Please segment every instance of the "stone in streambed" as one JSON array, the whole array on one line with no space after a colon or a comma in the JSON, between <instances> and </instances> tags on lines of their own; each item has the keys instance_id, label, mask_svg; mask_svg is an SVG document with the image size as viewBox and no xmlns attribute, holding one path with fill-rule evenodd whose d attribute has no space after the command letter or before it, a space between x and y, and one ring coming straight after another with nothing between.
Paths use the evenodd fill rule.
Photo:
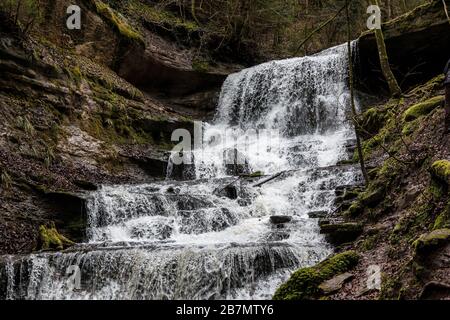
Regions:
<instances>
[{"instance_id":1,"label":"stone in streambed","mask_svg":"<svg viewBox=\"0 0 450 320\"><path fill-rule=\"evenodd\" d=\"M270 219L271 223L277 225L277 224L281 224L288 223L292 221L292 217L290 216L271 216Z\"/></svg>"},{"instance_id":2,"label":"stone in streambed","mask_svg":"<svg viewBox=\"0 0 450 320\"><path fill-rule=\"evenodd\" d=\"M357 223L353 223L348 223L326 224L320 225L320 232L327 235L327 240L331 243L335 245L339 245L344 243L353 241L361 234L363 230L363 226Z\"/></svg>"},{"instance_id":3,"label":"stone in streambed","mask_svg":"<svg viewBox=\"0 0 450 320\"><path fill-rule=\"evenodd\" d=\"M314 219L320 218L324 218L328 215L328 211L313 211L308 213L309 218Z\"/></svg>"}]
</instances>

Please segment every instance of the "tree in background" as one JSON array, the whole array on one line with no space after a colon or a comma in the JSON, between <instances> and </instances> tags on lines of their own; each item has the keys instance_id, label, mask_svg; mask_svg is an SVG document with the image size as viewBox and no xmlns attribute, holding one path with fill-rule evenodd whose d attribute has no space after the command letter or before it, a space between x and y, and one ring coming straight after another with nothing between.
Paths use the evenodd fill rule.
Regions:
<instances>
[{"instance_id":1,"label":"tree in background","mask_svg":"<svg viewBox=\"0 0 450 320\"><path fill-rule=\"evenodd\" d=\"M361 140L359 132L359 127L357 117L357 112L355 103L354 82L353 68L352 49L351 45L352 37L351 31L350 10L350 4L351 0L346 0L345 6L347 25L347 41L348 63L348 67L350 95L351 110L352 114L352 119L354 126L356 135L357 149L361 170L367 186L369 183L369 179L365 164L364 157L362 149Z\"/></svg>"},{"instance_id":2,"label":"tree in background","mask_svg":"<svg viewBox=\"0 0 450 320\"><path fill-rule=\"evenodd\" d=\"M115 0L103 0L113 7L121 7L126 13L126 7L134 3L142 2L154 9L154 17L162 19L169 16L179 20L187 25L199 27L190 29L197 32L193 38L200 38L199 53L201 48L208 47L208 53L217 52L223 60L228 54L237 53L244 60L248 60L252 63L314 53L347 41L347 35L345 15L341 12L346 0L131 0L127 1ZM357 38L362 32L367 30L366 23L368 17L366 10L370 4L370 0L359 0L350 10L352 39ZM384 17L394 18L429 0L381 0ZM162 27L170 29L170 22ZM173 26L176 34L177 26ZM304 42L299 51L299 45Z\"/></svg>"},{"instance_id":3,"label":"tree in background","mask_svg":"<svg viewBox=\"0 0 450 320\"><path fill-rule=\"evenodd\" d=\"M34 25L39 23L42 18L41 5L39 0L2 0L0 3L0 9L5 15L6 23L10 23L19 28L23 33L27 33L32 29Z\"/></svg>"},{"instance_id":4,"label":"tree in background","mask_svg":"<svg viewBox=\"0 0 450 320\"><path fill-rule=\"evenodd\" d=\"M392 96L397 96L395 97L401 96L402 92L394 75L390 67L389 60L384 39L384 36L381 28L379 29L375 29L374 31L376 39L378 50L381 68L384 76L388 84L390 92L391 92ZM371 0L372 4L380 7L378 0Z\"/></svg>"}]
</instances>

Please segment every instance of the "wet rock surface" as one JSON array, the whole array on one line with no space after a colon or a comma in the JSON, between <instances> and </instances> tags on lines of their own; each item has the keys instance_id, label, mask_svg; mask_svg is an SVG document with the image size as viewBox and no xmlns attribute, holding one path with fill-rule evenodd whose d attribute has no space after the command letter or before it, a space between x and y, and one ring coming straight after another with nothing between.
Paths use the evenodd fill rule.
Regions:
<instances>
[{"instance_id":1,"label":"wet rock surface","mask_svg":"<svg viewBox=\"0 0 450 320\"><path fill-rule=\"evenodd\" d=\"M271 223L275 225L284 224L288 223L292 221L292 217L290 216L271 216L270 219Z\"/></svg>"},{"instance_id":2,"label":"wet rock surface","mask_svg":"<svg viewBox=\"0 0 450 320\"><path fill-rule=\"evenodd\" d=\"M339 275L333 278L323 282L319 285L319 289L321 289L325 295L328 295L340 290L344 284L346 282L352 279L355 276L351 273L347 272Z\"/></svg>"},{"instance_id":3,"label":"wet rock surface","mask_svg":"<svg viewBox=\"0 0 450 320\"><path fill-rule=\"evenodd\" d=\"M321 224L321 233L326 234L329 241L334 244L337 245L353 241L361 234L363 230L363 225L356 223L345 222L347 223L325 223Z\"/></svg>"}]
</instances>

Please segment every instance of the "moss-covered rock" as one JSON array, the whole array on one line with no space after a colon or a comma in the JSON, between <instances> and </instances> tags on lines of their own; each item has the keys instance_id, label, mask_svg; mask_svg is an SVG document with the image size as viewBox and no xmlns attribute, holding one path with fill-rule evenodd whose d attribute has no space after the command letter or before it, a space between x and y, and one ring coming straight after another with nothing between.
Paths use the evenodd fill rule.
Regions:
<instances>
[{"instance_id":1,"label":"moss-covered rock","mask_svg":"<svg viewBox=\"0 0 450 320\"><path fill-rule=\"evenodd\" d=\"M172 30L176 32L184 31L180 34L189 34L200 31L201 27L195 21L186 19L187 17L181 18L173 14L171 11L167 10L162 6L155 6L139 0L128 0L122 5L124 10L130 12L134 15L139 17L148 24L168 30Z\"/></svg>"},{"instance_id":2,"label":"moss-covered rock","mask_svg":"<svg viewBox=\"0 0 450 320\"><path fill-rule=\"evenodd\" d=\"M420 117L428 114L443 103L444 99L444 96L437 96L412 106L405 111L404 116L405 121L409 122L414 120Z\"/></svg>"},{"instance_id":3,"label":"moss-covered rock","mask_svg":"<svg viewBox=\"0 0 450 320\"><path fill-rule=\"evenodd\" d=\"M427 234L424 234L414 241L413 246L417 254L422 255L426 254L431 252L437 248L449 242L450 240L450 229L446 228L442 229L435 230Z\"/></svg>"},{"instance_id":4,"label":"moss-covered rock","mask_svg":"<svg viewBox=\"0 0 450 320\"><path fill-rule=\"evenodd\" d=\"M409 122L405 123L404 127L403 125L402 133L403 135L408 136L410 135L418 129L420 124L420 120L416 119L416 120Z\"/></svg>"},{"instance_id":5,"label":"moss-covered rock","mask_svg":"<svg viewBox=\"0 0 450 320\"><path fill-rule=\"evenodd\" d=\"M363 127L366 132L372 135L377 134L384 125L386 120L386 113L376 108L370 108L370 109L363 113L362 116L361 126Z\"/></svg>"},{"instance_id":6,"label":"moss-covered rock","mask_svg":"<svg viewBox=\"0 0 450 320\"><path fill-rule=\"evenodd\" d=\"M449 199L445 208L437 217L435 220L433 228L435 230L445 228L450 228L450 199Z\"/></svg>"},{"instance_id":7,"label":"moss-covered rock","mask_svg":"<svg viewBox=\"0 0 450 320\"><path fill-rule=\"evenodd\" d=\"M301 269L295 272L288 281L279 287L273 298L275 300L295 300L318 299L322 294L322 290L318 287L321 283L332 278L337 275L348 271L357 265L360 256L354 251L348 251L336 255L322 262L315 266Z\"/></svg>"},{"instance_id":8,"label":"moss-covered rock","mask_svg":"<svg viewBox=\"0 0 450 320\"><path fill-rule=\"evenodd\" d=\"M352 204L344 215L351 217L355 217L362 213L364 211L364 207L360 201L356 201L352 203Z\"/></svg>"},{"instance_id":9,"label":"moss-covered rock","mask_svg":"<svg viewBox=\"0 0 450 320\"><path fill-rule=\"evenodd\" d=\"M441 160L434 162L430 169L432 176L442 182L447 183L445 184L450 184L450 161L446 160Z\"/></svg>"},{"instance_id":10,"label":"moss-covered rock","mask_svg":"<svg viewBox=\"0 0 450 320\"><path fill-rule=\"evenodd\" d=\"M210 65L208 61L200 60L194 60L192 63L192 68L194 71L203 72L207 72L211 69Z\"/></svg>"},{"instance_id":11,"label":"moss-covered rock","mask_svg":"<svg viewBox=\"0 0 450 320\"><path fill-rule=\"evenodd\" d=\"M363 226L358 223L348 222L346 223L328 224L324 224L319 227L321 228L320 232L327 235L327 240L331 243L335 245L339 245L345 243L353 241L361 234L363 230Z\"/></svg>"},{"instance_id":12,"label":"moss-covered rock","mask_svg":"<svg viewBox=\"0 0 450 320\"><path fill-rule=\"evenodd\" d=\"M62 250L66 248L74 245L75 243L59 233L56 228L54 222L51 222L46 225L41 225L39 228L39 236L40 236L39 240L40 244L39 249L44 250Z\"/></svg>"},{"instance_id":13,"label":"moss-covered rock","mask_svg":"<svg viewBox=\"0 0 450 320\"><path fill-rule=\"evenodd\" d=\"M380 203L384 198L386 194L386 190L385 186L379 186L379 187L371 189L361 195L360 199L361 203L365 206L374 207Z\"/></svg>"},{"instance_id":14,"label":"moss-covered rock","mask_svg":"<svg viewBox=\"0 0 450 320\"><path fill-rule=\"evenodd\" d=\"M144 45L143 37L126 22L124 18L115 13L113 9L111 9L108 5L103 2L99 0L91 0L98 14L102 16L105 19L124 37L133 41L137 41Z\"/></svg>"}]
</instances>

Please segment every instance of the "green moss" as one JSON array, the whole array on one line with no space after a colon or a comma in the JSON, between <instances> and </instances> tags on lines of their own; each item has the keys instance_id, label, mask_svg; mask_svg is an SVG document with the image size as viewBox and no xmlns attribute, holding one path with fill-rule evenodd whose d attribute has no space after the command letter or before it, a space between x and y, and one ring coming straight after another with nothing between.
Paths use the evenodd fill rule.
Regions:
<instances>
[{"instance_id":1,"label":"green moss","mask_svg":"<svg viewBox=\"0 0 450 320\"><path fill-rule=\"evenodd\" d=\"M207 72L210 70L210 66L208 62L207 61L195 60L194 62L193 60L192 66L193 70L200 72L206 73Z\"/></svg>"},{"instance_id":2,"label":"green moss","mask_svg":"<svg viewBox=\"0 0 450 320\"><path fill-rule=\"evenodd\" d=\"M275 300L293 300L316 299L322 295L319 286L322 282L330 279L336 275L346 272L356 266L359 260L359 255L354 251L348 251L337 255L336 255L322 262L315 266L301 269L295 272L288 281L279 287L273 298Z\"/></svg>"},{"instance_id":3,"label":"green moss","mask_svg":"<svg viewBox=\"0 0 450 320\"><path fill-rule=\"evenodd\" d=\"M383 122L384 126L382 126L378 129L376 134L363 142L362 147L363 154L365 159L369 158L372 153L377 150L380 144L386 144L393 140L393 133L398 125L395 113L390 110L393 109L399 109L392 106L400 105L403 101L393 100L395 101L390 101L382 111L378 111L381 115L382 113L384 118ZM356 161L360 160L356 149L353 160Z\"/></svg>"},{"instance_id":4,"label":"green moss","mask_svg":"<svg viewBox=\"0 0 450 320\"><path fill-rule=\"evenodd\" d=\"M382 185L386 185L396 177L400 175L401 171L403 168L401 163L396 160L392 158L390 158L385 161L384 162L378 173L378 181L377 183Z\"/></svg>"},{"instance_id":5,"label":"green moss","mask_svg":"<svg viewBox=\"0 0 450 320\"><path fill-rule=\"evenodd\" d=\"M352 189L347 189L344 194L342 199L345 201L350 200L352 200L358 197L361 192L361 190L360 189L356 189L350 190Z\"/></svg>"},{"instance_id":6,"label":"green moss","mask_svg":"<svg viewBox=\"0 0 450 320\"><path fill-rule=\"evenodd\" d=\"M54 222L50 222L50 223L46 225L42 225L39 227L40 243L40 249L43 250L52 250L50 249L62 250L75 244L74 242L68 239L59 233L56 228Z\"/></svg>"},{"instance_id":7,"label":"green moss","mask_svg":"<svg viewBox=\"0 0 450 320\"><path fill-rule=\"evenodd\" d=\"M72 68L71 73L72 77L77 84L79 84L81 82L83 75L79 66L76 66Z\"/></svg>"},{"instance_id":8,"label":"green moss","mask_svg":"<svg viewBox=\"0 0 450 320\"><path fill-rule=\"evenodd\" d=\"M36 131L34 127L27 116L21 117L23 116L19 116L16 120L17 127L24 131L28 136L34 136L34 135Z\"/></svg>"},{"instance_id":9,"label":"green moss","mask_svg":"<svg viewBox=\"0 0 450 320\"><path fill-rule=\"evenodd\" d=\"M372 207L372 208L379 204L384 198L386 194L386 187L383 185L379 186L375 186L369 187L369 189L361 195L359 199L362 204L362 205Z\"/></svg>"},{"instance_id":10,"label":"green moss","mask_svg":"<svg viewBox=\"0 0 450 320\"><path fill-rule=\"evenodd\" d=\"M416 120L409 122L405 123L405 124L402 130L402 134L406 136L408 136L410 135L418 129L420 122L417 118Z\"/></svg>"},{"instance_id":11,"label":"green moss","mask_svg":"<svg viewBox=\"0 0 450 320\"><path fill-rule=\"evenodd\" d=\"M143 37L136 31L125 21L123 17L121 17L114 12L108 5L103 2L99 0L92 0L93 3L96 9L97 13L107 20L122 36L131 40L140 42L140 43L144 44Z\"/></svg>"},{"instance_id":12,"label":"green moss","mask_svg":"<svg viewBox=\"0 0 450 320\"><path fill-rule=\"evenodd\" d=\"M404 120L408 122L416 119L420 117L428 114L440 105L441 105L444 100L444 96L437 96L412 106L405 111L404 116Z\"/></svg>"},{"instance_id":13,"label":"green moss","mask_svg":"<svg viewBox=\"0 0 450 320\"><path fill-rule=\"evenodd\" d=\"M450 184L450 161L446 160L440 160L435 162L434 162L430 169L430 171L433 177L445 183Z\"/></svg>"},{"instance_id":14,"label":"green moss","mask_svg":"<svg viewBox=\"0 0 450 320\"><path fill-rule=\"evenodd\" d=\"M439 201L445 194L447 190L446 189L444 185L434 179L432 179L430 185L427 190L432 197L434 201Z\"/></svg>"},{"instance_id":15,"label":"green moss","mask_svg":"<svg viewBox=\"0 0 450 320\"><path fill-rule=\"evenodd\" d=\"M0 180L1 184L1 189L5 190L9 190L12 186L12 179L8 172L4 169L1 170Z\"/></svg>"},{"instance_id":16,"label":"green moss","mask_svg":"<svg viewBox=\"0 0 450 320\"><path fill-rule=\"evenodd\" d=\"M356 201L352 203L352 204L347 211L348 212L344 215L348 215L350 217L355 217L362 213L364 211L364 207L360 201Z\"/></svg>"},{"instance_id":17,"label":"green moss","mask_svg":"<svg viewBox=\"0 0 450 320\"><path fill-rule=\"evenodd\" d=\"M415 88L408 93L408 95L420 96L421 97L426 96L435 91L436 90L441 88L445 78L445 74L440 74L426 83L426 84L419 86Z\"/></svg>"},{"instance_id":18,"label":"green moss","mask_svg":"<svg viewBox=\"0 0 450 320\"><path fill-rule=\"evenodd\" d=\"M260 177L264 176L264 173L261 171L257 171L252 173L248 176L252 178L256 177Z\"/></svg>"},{"instance_id":19,"label":"green moss","mask_svg":"<svg viewBox=\"0 0 450 320\"><path fill-rule=\"evenodd\" d=\"M379 132L380 129L384 126L386 118L386 115L384 111L380 110L377 108L371 108L362 114L362 118L361 125L364 129L366 131L371 134L375 134Z\"/></svg>"},{"instance_id":20,"label":"green moss","mask_svg":"<svg viewBox=\"0 0 450 320\"><path fill-rule=\"evenodd\" d=\"M363 241L360 245L361 250L366 251L368 251L374 249L379 239L379 235L372 235L374 236L370 236Z\"/></svg>"},{"instance_id":21,"label":"green moss","mask_svg":"<svg viewBox=\"0 0 450 320\"><path fill-rule=\"evenodd\" d=\"M442 213L439 214L434 223L433 229L435 230L445 228L450 228L450 199L449 199L445 208Z\"/></svg>"},{"instance_id":22,"label":"green moss","mask_svg":"<svg viewBox=\"0 0 450 320\"><path fill-rule=\"evenodd\" d=\"M424 234L417 239L413 244L414 250L415 248L416 253L420 254L424 254L429 253L440 246L450 241L450 229L445 228L443 229L438 229L431 232L427 234Z\"/></svg>"},{"instance_id":23,"label":"green moss","mask_svg":"<svg viewBox=\"0 0 450 320\"><path fill-rule=\"evenodd\" d=\"M153 6L140 1L132 0L128 2L128 10L134 14L140 17L147 22L157 25L160 25L166 28L174 29L183 29L190 33L200 31L199 25L195 22L190 20L182 19L176 16L170 12L159 7Z\"/></svg>"}]
</instances>

